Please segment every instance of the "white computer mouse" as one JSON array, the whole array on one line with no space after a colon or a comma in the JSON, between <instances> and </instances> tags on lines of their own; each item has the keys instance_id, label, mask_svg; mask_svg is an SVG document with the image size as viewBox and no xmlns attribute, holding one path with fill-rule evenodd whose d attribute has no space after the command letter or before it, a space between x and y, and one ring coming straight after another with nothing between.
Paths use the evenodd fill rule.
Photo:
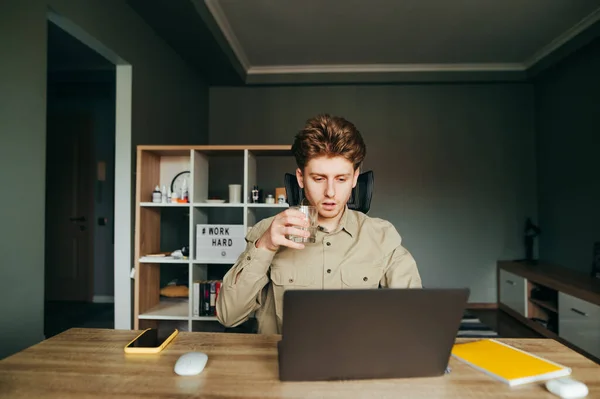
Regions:
<instances>
[{"instance_id":1,"label":"white computer mouse","mask_svg":"<svg viewBox=\"0 0 600 399\"><path fill-rule=\"evenodd\" d=\"M583 383L569 377L562 377L560 378L552 379L546 382L546 388L552 393L564 399L569 399L582 398L588 396L588 390L587 386Z\"/></svg>"},{"instance_id":2,"label":"white computer mouse","mask_svg":"<svg viewBox=\"0 0 600 399\"><path fill-rule=\"evenodd\" d=\"M174 368L174 372L179 375L184 376L191 376L199 374L203 371L207 363L208 357L205 353L199 352L190 352L182 355L176 362Z\"/></svg>"}]
</instances>

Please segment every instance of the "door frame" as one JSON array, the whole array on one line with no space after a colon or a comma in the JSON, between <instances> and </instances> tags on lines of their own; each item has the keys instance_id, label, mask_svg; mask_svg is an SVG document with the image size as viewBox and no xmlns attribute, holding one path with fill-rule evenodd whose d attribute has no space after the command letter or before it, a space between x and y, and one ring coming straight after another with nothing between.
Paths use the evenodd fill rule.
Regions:
<instances>
[{"instance_id":1,"label":"door frame","mask_svg":"<svg viewBox=\"0 0 600 399\"><path fill-rule=\"evenodd\" d=\"M131 284L130 270L132 270L132 233L131 229L132 207L132 135L131 131L132 109L132 65L118 55L112 50L90 35L70 20L53 11L48 11L47 19L113 63L116 69L115 158L114 217L114 329L131 329L132 321Z\"/></svg>"}]
</instances>

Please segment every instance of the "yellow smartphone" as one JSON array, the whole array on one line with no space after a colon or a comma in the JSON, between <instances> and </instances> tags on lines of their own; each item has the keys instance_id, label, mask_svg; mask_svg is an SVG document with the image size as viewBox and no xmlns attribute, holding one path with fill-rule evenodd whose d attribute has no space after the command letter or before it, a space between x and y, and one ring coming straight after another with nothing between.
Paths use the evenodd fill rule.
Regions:
<instances>
[{"instance_id":1,"label":"yellow smartphone","mask_svg":"<svg viewBox=\"0 0 600 399\"><path fill-rule=\"evenodd\" d=\"M123 348L126 353L143 354L153 354L161 352L178 334L178 330L176 329L169 335L162 337L158 336L158 329L148 328L141 332L141 333Z\"/></svg>"}]
</instances>

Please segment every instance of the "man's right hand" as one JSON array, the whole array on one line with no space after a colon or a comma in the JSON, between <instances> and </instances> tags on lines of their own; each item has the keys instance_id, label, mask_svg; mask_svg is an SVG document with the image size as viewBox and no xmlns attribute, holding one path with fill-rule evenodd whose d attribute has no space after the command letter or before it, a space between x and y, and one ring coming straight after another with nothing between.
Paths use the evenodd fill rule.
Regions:
<instances>
[{"instance_id":1,"label":"man's right hand","mask_svg":"<svg viewBox=\"0 0 600 399\"><path fill-rule=\"evenodd\" d=\"M280 246L286 246L291 248L300 249L304 249L304 244L294 242L286 238L286 235L291 235L307 237L310 235L309 230L303 230L297 227L309 227L309 222L305 215L297 209L288 209L276 215L269 227L256 243L256 247L266 249L273 251L277 251Z\"/></svg>"}]
</instances>

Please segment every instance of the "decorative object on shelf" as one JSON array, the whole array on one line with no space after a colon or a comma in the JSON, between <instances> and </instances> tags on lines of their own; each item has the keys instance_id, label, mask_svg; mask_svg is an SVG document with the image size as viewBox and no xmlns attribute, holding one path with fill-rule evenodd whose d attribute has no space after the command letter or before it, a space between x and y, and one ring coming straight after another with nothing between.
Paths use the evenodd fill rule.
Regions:
<instances>
[{"instance_id":1,"label":"decorative object on shelf","mask_svg":"<svg viewBox=\"0 0 600 399\"><path fill-rule=\"evenodd\" d=\"M171 256L175 259L187 259L189 255L189 247L187 246L185 246L180 249L176 250L171 253Z\"/></svg>"},{"instance_id":2,"label":"decorative object on shelf","mask_svg":"<svg viewBox=\"0 0 600 399\"><path fill-rule=\"evenodd\" d=\"M252 190L251 202L254 203L258 203L259 201L259 190L257 185L254 185L253 189Z\"/></svg>"},{"instance_id":3,"label":"decorative object on shelf","mask_svg":"<svg viewBox=\"0 0 600 399\"><path fill-rule=\"evenodd\" d=\"M534 239L542 232L538 226L534 225L530 218L527 218L525 226L524 237L525 252L526 254L524 261L528 263L534 264L537 262L533 258Z\"/></svg>"},{"instance_id":4,"label":"decorative object on shelf","mask_svg":"<svg viewBox=\"0 0 600 399\"><path fill-rule=\"evenodd\" d=\"M266 198L265 203L270 204L274 204L275 202L275 200L272 194L268 194Z\"/></svg>"},{"instance_id":5,"label":"decorative object on shelf","mask_svg":"<svg viewBox=\"0 0 600 399\"><path fill-rule=\"evenodd\" d=\"M189 297L189 289L184 280L174 279L168 283L165 287L161 288L160 293L161 296L169 297L173 298L182 297Z\"/></svg>"},{"instance_id":6,"label":"decorative object on shelf","mask_svg":"<svg viewBox=\"0 0 600 399\"><path fill-rule=\"evenodd\" d=\"M595 242L593 248L593 254L592 271L591 275L595 278L600 279L600 242Z\"/></svg>"},{"instance_id":7,"label":"decorative object on shelf","mask_svg":"<svg viewBox=\"0 0 600 399\"><path fill-rule=\"evenodd\" d=\"M190 179L190 171L183 171L179 173L173 178L173 179L171 183L171 191L177 193L181 193L181 189L183 185L184 180L186 181Z\"/></svg>"},{"instance_id":8,"label":"decorative object on shelf","mask_svg":"<svg viewBox=\"0 0 600 399\"><path fill-rule=\"evenodd\" d=\"M176 194L177 202L189 202L189 196L188 191L189 187L188 183L190 180L190 171L182 171L176 175L173 179L171 183L171 193Z\"/></svg>"},{"instance_id":9,"label":"decorative object on shelf","mask_svg":"<svg viewBox=\"0 0 600 399\"><path fill-rule=\"evenodd\" d=\"M229 187L229 203L241 203L241 197L242 185L240 184L230 184Z\"/></svg>"},{"instance_id":10,"label":"decorative object on shelf","mask_svg":"<svg viewBox=\"0 0 600 399\"><path fill-rule=\"evenodd\" d=\"M275 190L275 197L276 199L278 204L283 204L287 202L285 187L277 187Z\"/></svg>"}]
</instances>

